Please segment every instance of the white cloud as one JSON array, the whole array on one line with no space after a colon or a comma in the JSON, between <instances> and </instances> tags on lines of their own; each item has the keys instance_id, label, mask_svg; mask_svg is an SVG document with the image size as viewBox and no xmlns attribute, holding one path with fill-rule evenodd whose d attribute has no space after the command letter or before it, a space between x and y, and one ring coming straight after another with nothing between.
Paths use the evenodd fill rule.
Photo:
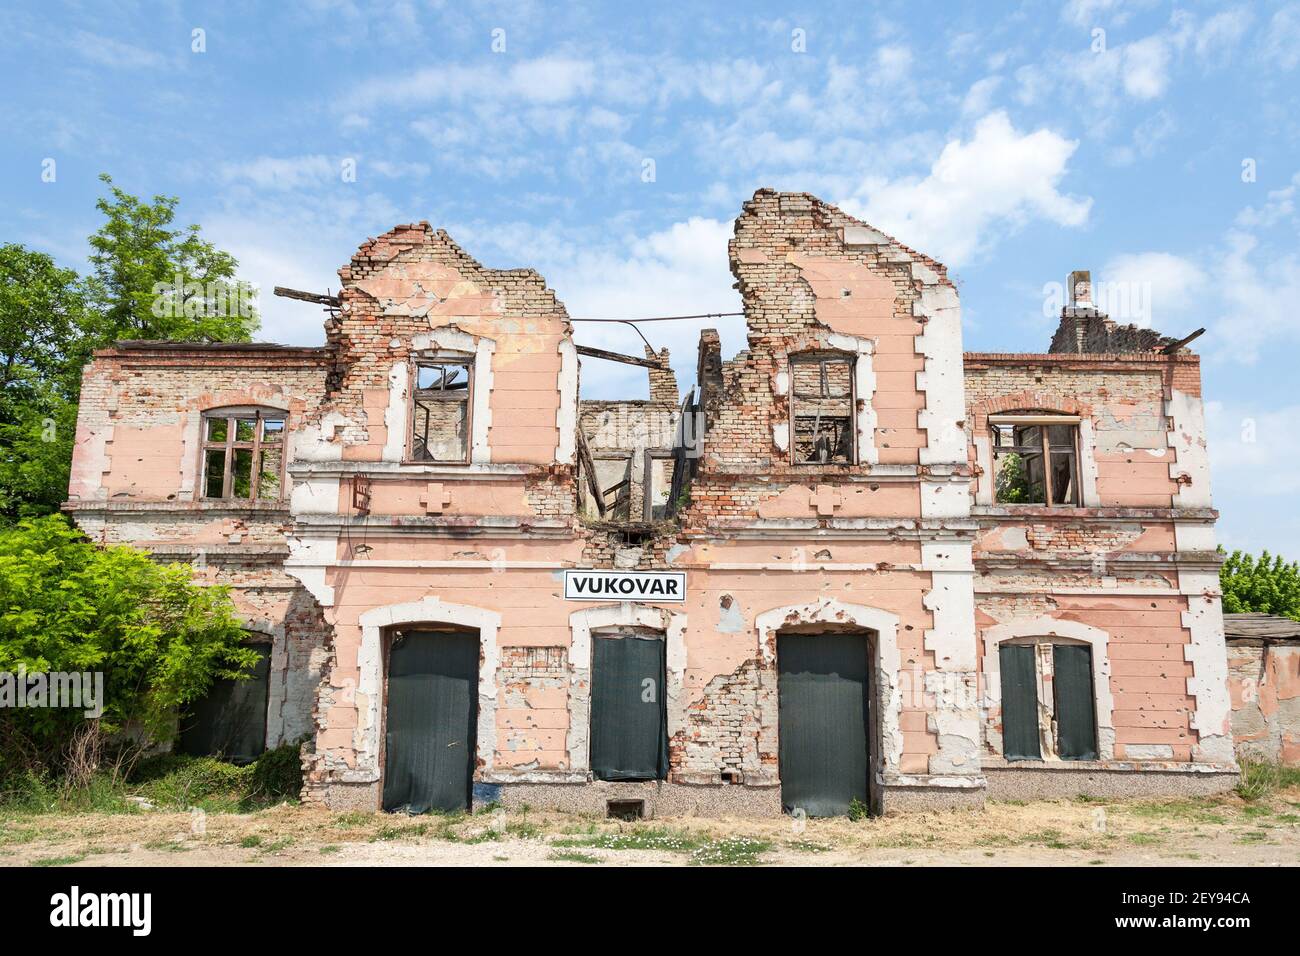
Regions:
<instances>
[{"instance_id":1,"label":"white cloud","mask_svg":"<svg viewBox=\"0 0 1300 956\"><path fill-rule=\"evenodd\" d=\"M1164 94L1169 82L1170 49L1166 41L1157 36L1151 36L1123 47L1123 64L1122 77L1124 89L1130 95L1141 100L1154 99Z\"/></svg>"},{"instance_id":2,"label":"white cloud","mask_svg":"<svg viewBox=\"0 0 1300 956\"><path fill-rule=\"evenodd\" d=\"M1076 227L1085 223L1093 200L1060 193L1059 186L1077 144L1046 128L1023 134L1014 128L1006 113L998 111L979 120L969 141L949 140L924 178L865 181L856 196L843 203L845 210L898 237L903 242L958 268L985 252L998 233L1013 230L1035 218L1061 226Z\"/></svg>"},{"instance_id":3,"label":"white cloud","mask_svg":"<svg viewBox=\"0 0 1300 956\"><path fill-rule=\"evenodd\" d=\"M1242 210L1236 218L1236 224L1244 228L1267 228L1289 217L1294 213L1297 190L1300 186L1300 171L1292 177L1288 186L1269 192L1265 203L1261 209L1249 206Z\"/></svg>"},{"instance_id":4,"label":"white cloud","mask_svg":"<svg viewBox=\"0 0 1300 956\"><path fill-rule=\"evenodd\" d=\"M354 156L331 157L320 154L281 157L260 156L243 162L222 164L219 174L225 183L245 182L261 189L288 190L331 183L345 183L345 174L353 177L351 182L360 182L370 174L387 179L424 176L429 169L424 163L391 161Z\"/></svg>"},{"instance_id":5,"label":"white cloud","mask_svg":"<svg viewBox=\"0 0 1300 956\"><path fill-rule=\"evenodd\" d=\"M964 116L976 116L988 113L993 97L1001 83L1001 76L990 76L981 79L972 84L963 100L961 111Z\"/></svg>"},{"instance_id":6,"label":"white cloud","mask_svg":"<svg viewBox=\"0 0 1300 956\"><path fill-rule=\"evenodd\" d=\"M86 31L80 30L71 37L70 44L75 51L88 60L100 65L115 68L131 69L152 68L163 65L166 61L160 54L134 45Z\"/></svg>"},{"instance_id":7,"label":"white cloud","mask_svg":"<svg viewBox=\"0 0 1300 956\"><path fill-rule=\"evenodd\" d=\"M1300 404L1274 408L1210 400L1206 402L1207 440L1213 471L1213 479L1217 488L1249 488L1252 495L1291 496L1300 491L1300 469L1295 466L1300 460ZM1296 553L1293 544L1289 553Z\"/></svg>"},{"instance_id":8,"label":"white cloud","mask_svg":"<svg viewBox=\"0 0 1300 956\"><path fill-rule=\"evenodd\" d=\"M1290 71L1300 64L1300 4L1291 3L1277 11L1270 21L1263 46L1264 57L1285 71Z\"/></svg>"},{"instance_id":9,"label":"white cloud","mask_svg":"<svg viewBox=\"0 0 1300 956\"><path fill-rule=\"evenodd\" d=\"M595 66L591 61L557 56L510 62L502 58L499 66L442 65L423 68L408 75L397 75L374 79L361 83L346 104L352 110L392 105L409 107L441 101L502 100L521 104L534 103L558 103L585 96L591 92L595 83Z\"/></svg>"},{"instance_id":10,"label":"white cloud","mask_svg":"<svg viewBox=\"0 0 1300 956\"><path fill-rule=\"evenodd\" d=\"M1166 331L1171 334L1179 332L1185 322L1185 312L1198 306L1209 285L1209 279L1201 266L1186 258L1163 252L1118 255L1108 261L1095 276L1098 288L1098 306L1109 313L1114 320L1124 323L1133 322Z\"/></svg>"},{"instance_id":11,"label":"white cloud","mask_svg":"<svg viewBox=\"0 0 1300 956\"><path fill-rule=\"evenodd\" d=\"M1062 18L1079 27L1090 27L1098 25L1099 20L1104 17L1108 23L1119 25L1128 20L1128 13L1123 10L1125 0L1069 0L1062 9Z\"/></svg>"},{"instance_id":12,"label":"white cloud","mask_svg":"<svg viewBox=\"0 0 1300 956\"><path fill-rule=\"evenodd\" d=\"M1294 305L1300 298L1300 258L1289 241L1279 245L1264 242L1245 227L1271 225L1290 212L1298 175L1291 186L1270 194L1271 203L1261 211L1249 207L1238 216L1235 225L1226 232L1220 245L1193 258L1157 252L1119 256L1109 262L1102 273L1106 280L1151 284L1152 326L1174 335L1204 324L1210 331L1214 348L1206 352L1209 360L1254 365L1262 358L1300 343L1300 323Z\"/></svg>"}]
</instances>

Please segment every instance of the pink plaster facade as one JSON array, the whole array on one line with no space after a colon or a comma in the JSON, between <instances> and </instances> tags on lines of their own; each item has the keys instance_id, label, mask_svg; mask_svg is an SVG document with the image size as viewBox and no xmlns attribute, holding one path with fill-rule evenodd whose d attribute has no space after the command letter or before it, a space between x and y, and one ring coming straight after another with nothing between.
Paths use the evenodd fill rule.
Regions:
<instances>
[{"instance_id":1,"label":"pink plaster facade","mask_svg":"<svg viewBox=\"0 0 1300 956\"><path fill-rule=\"evenodd\" d=\"M1201 791L1229 786L1235 774L1197 361L1190 353L963 355L959 297L943 266L808 195L759 190L738 218L729 251L748 322L748 349L725 360L705 333L693 409L704 435L691 449L681 508L667 520L595 521L579 516L583 448L597 441L579 396L580 362L564 307L535 271L487 269L426 223L398 227L364 244L345 268L323 349L129 344L99 354L88 370L68 507L90 534L196 562L196 573L235 584L243 612L276 635L285 683L281 739L305 726L305 797L339 807L377 808L383 783L384 643L394 628L427 622L473 628L480 636L475 799L600 809L609 797L646 799L648 812L781 812L776 635L829 628L863 633L871 649L870 795L876 808L979 804L988 793ZM619 784L592 781L588 760L591 633L619 625L654 629L666 640L670 765L666 781ZM1010 762L1003 758L996 661L1000 642L1052 637L1093 647L1099 759ZM281 499L255 505L206 501L196 494L198 420L205 409L239 404L285 410L290 450ZM996 504L991 477L988 416L1028 410L1071 416L1079 428L1082 502L1073 507ZM851 457L837 464L795 461L791 354L843 355L852 365ZM438 357L472 361L465 462L416 461L410 440L415 362ZM565 601L562 572L574 568L685 571L685 604ZM654 400L618 413L656 416L673 405L661 382Z\"/></svg>"}]
</instances>

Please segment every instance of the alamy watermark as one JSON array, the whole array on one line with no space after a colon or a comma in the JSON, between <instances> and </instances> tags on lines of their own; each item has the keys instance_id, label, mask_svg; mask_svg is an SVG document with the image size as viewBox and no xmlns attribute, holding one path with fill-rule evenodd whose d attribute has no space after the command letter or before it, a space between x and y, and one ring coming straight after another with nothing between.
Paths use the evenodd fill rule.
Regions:
<instances>
[{"instance_id":1,"label":"alamy watermark","mask_svg":"<svg viewBox=\"0 0 1300 956\"><path fill-rule=\"evenodd\" d=\"M96 719L103 715L104 707L104 672L61 672L29 671L20 666L16 672L0 671L0 708L42 708L81 709L85 718Z\"/></svg>"}]
</instances>

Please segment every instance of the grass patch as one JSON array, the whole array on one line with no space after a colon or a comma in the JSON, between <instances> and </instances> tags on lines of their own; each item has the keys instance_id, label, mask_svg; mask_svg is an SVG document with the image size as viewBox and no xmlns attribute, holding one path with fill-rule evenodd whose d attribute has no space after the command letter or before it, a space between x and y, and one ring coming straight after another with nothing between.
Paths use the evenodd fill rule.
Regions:
<instances>
[{"instance_id":1,"label":"grass patch","mask_svg":"<svg viewBox=\"0 0 1300 956\"><path fill-rule=\"evenodd\" d=\"M1148 833L1134 833L1127 836L1128 842L1134 845L1139 846L1158 845L1164 842L1164 838L1156 834Z\"/></svg>"},{"instance_id":2,"label":"grass patch","mask_svg":"<svg viewBox=\"0 0 1300 956\"><path fill-rule=\"evenodd\" d=\"M806 840L797 840L786 843L787 847L797 852L817 854L830 851L832 848L830 845L818 843L814 841Z\"/></svg>"},{"instance_id":3,"label":"grass patch","mask_svg":"<svg viewBox=\"0 0 1300 956\"><path fill-rule=\"evenodd\" d=\"M341 846L331 844L330 845L326 845L319 848L319 853L323 855L328 855L335 854L341 851Z\"/></svg>"},{"instance_id":4,"label":"grass patch","mask_svg":"<svg viewBox=\"0 0 1300 956\"><path fill-rule=\"evenodd\" d=\"M78 863L86 858L86 854L81 853L79 854L41 858L32 860L30 865L41 867L58 867Z\"/></svg>"},{"instance_id":5,"label":"grass patch","mask_svg":"<svg viewBox=\"0 0 1300 956\"><path fill-rule=\"evenodd\" d=\"M429 831L431 825L427 821L408 825L384 825L370 837L370 842L380 842L421 837Z\"/></svg>"},{"instance_id":6,"label":"grass patch","mask_svg":"<svg viewBox=\"0 0 1300 956\"><path fill-rule=\"evenodd\" d=\"M656 850L674 852L691 852L709 842L707 838L695 835L686 831L654 827L626 830L601 832L565 837L554 841L553 846L561 847L594 848L612 850Z\"/></svg>"},{"instance_id":7,"label":"grass patch","mask_svg":"<svg viewBox=\"0 0 1300 956\"><path fill-rule=\"evenodd\" d=\"M703 844L691 852L691 863L696 865L747 866L757 865L760 861L759 857L773 848L770 841L743 837L727 837Z\"/></svg>"},{"instance_id":8,"label":"grass patch","mask_svg":"<svg viewBox=\"0 0 1300 956\"><path fill-rule=\"evenodd\" d=\"M253 834L245 837L240 841L239 846L246 849L258 848L263 842L260 836Z\"/></svg>"},{"instance_id":9,"label":"grass patch","mask_svg":"<svg viewBox=\"0 0 1300 956\"><path fill-rule=\"evenodd\" d=\"M593 855L576 850L555 850L550 853L548 857L549 860L560 862L568 862L586 864L596 864L600 862L599 858Z\"/></svg>"},{"instance_id":10,"label":"grass patch","mask_svg":"<svg viewBox=\"0 0 1300 956\"><path fill-rule=\"evenodd\" d=\"M1215 810L1221 810L1221 805L1206 799L1175 799L1160 801L1149 801L1133 804L1123 808L1130 814L1137 817L1149 819L1170 819L1198 823L1223 825L1228 822L1226 816Z\"/></svg>"},{"instance_id":11,"label":"grass patch","mask_svg":"<svg viewBox=\"0 0 1300 956\"><path fill-rule=\"evenodd\" d=\"M1276 763L1251 760L1247 758L1239 760L1240 778L1235 791L1245 801L1252 802L1272 794L1282 789L1300 786L1300 767L1286 767Z\"/></svg>"}]
</instances>

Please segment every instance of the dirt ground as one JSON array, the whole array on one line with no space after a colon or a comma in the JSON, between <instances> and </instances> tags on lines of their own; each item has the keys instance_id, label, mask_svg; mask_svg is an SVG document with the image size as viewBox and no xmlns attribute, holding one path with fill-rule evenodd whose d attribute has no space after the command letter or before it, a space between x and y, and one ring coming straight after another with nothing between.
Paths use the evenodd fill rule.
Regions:
<instances>
[{"instance_id":1,"label":"dirt ground","mask_svg":"<svg viewBox=\"0 0 1300 956\"><path fill-rule=\"evenodd\" d=\"M988 804L984 810L898 815L862 820L772 820L680 818L625 822L561 814L490 809L473 815L411 817L362 813L333 814L317 808L285 805L252 814L163 812L145 809L132 814L0 814L0 866L170 866L208 865L259 866L509 865L579 866L744 865L813 866L1218 865L1289 866L1300 864L1300 787L1290 787L1249 803L1234 795L1195 799L1133 802L1091 800Z\"/></svg>"}]
</instances>

